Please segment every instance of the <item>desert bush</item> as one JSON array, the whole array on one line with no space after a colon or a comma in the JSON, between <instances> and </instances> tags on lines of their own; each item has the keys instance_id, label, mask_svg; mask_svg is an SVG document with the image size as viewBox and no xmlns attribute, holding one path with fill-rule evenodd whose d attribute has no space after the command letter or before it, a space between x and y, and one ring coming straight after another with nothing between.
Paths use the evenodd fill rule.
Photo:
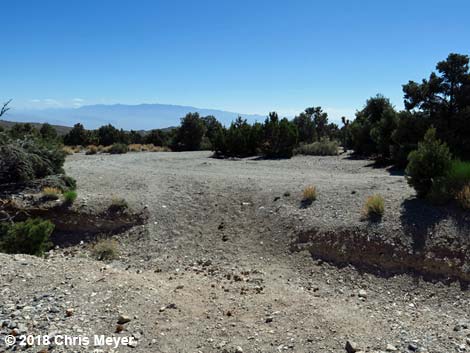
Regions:
<instances>
[{"instance_id":1,"label":"desert bush","mask_svg":"<svg viewBox=\"0 0 470 353\"><path fill-rule=\"evenodd\" d=\"M108 153L113 154L124 154L128 152L128 146L125 144L120 143L116 143L112 145L109 150Z\"/></svg>"},{"instance_id":2,"label":"desert bush","mask_svg":"<svg viewBox=\"0 0 470 353\"><path fill-rule=\"evenodd\" d=\"M373 219L378 219L382 217L384 213L385 202L382 196L377 194L369 197L368 197L366 201L363 209L363 213L366 218Z\"/></svg>"},{"instance_id":3,"label":"desert bush","mask_svg":"<svg viewBox=\"0 0 470 353\"><path fill-rule=\"evenodd\" d=\"M451 155L448 146L436 138L436 130L432 128L425 133L424 141L419 143L417 150L410 153L408 158L409 162L406 171L408 184L416 190L418 197L423 198L427 196L433 186L433 181L444 177L448 174L451 168Z\"/></svg>"},{"instance_id":4,"label":"desert bush","mask_svg":"<svg viewBox=\"0 0 470 353\"><path fill-rule=\"evenodd\" d=\"M44 187L42 191L43 199L50 200L58 200L60 196L61 192L62 191L58 188L52 187Z\"/></svg>"},{"instance_id":5,"label":"desert bush","mask_svg":"<svg viewBox=\"0 0 470 353\"><path fill-rule=\"evenodd\" d=\"M54 229L54 225L49 221L37 218L35 219L29 219L23 222L19 222L12 225L3 226L0 235L0 250L4 252L13 254L16 253L26 254L40 256L51 247L50 236Z\"/></svg>"},{"instance_id":6,"label":"desert bush","mask_svg":"<svg viewBox=\"0 0 470 353\"><path fill-rule=\"evenodd\" d=\"M76 191L74 190L68 190L63 193L63 195L65 204L66 204L70 205L73 204L77 197L78 196Z\"/></svg>"},{"instance_id":7,"label":"desert bush","mask_svg":"<svg viewBox=\"0 0 470 353\"><path fill-rule=\"evenodd\" d=\"M181 124L176 133L173 143L172 147L176 150L183 151L192 151L199 150L201 145L202 139L204 135L206 129L203 120L200 118L198 113L188 113L185 117L181 119Z\"/></svg>"},{"instance_id":8,"label":"desert bush","mask_svg":"<svg viewBox=\"0 0 470 353\"><path fill-rule=\"evenodd\" d=\"M410 81L403 86L405 108L409 111L416 111L424 115L437 130L437 136L446 143L453 155L464 159L470 157L470 126L469 122L470 116L470 79L469 56L452 53L443 61L438 62L436 66L437 72L433 72L426 78L418 82Z\"/></svg>"},{"instance_id":9,"label":"desert bush","mask_svg":"<svg viewBox=\"0 0 470 353\"><path fill-rule=\"evenodd\" d=\"M461 190L456 194L456 199L460 206L465 210L470 210L470 183L464 186L463 186Z\"/></svg>"},{"instance_id":10,"label":"desert bush","mask_svg":"<svg viewBox=\"0 0 470 353\"><path fill-rule=\"evenodd\" d=\"M298 133L296 125L285 118L280 120L276 112L272 112L266 120L264 126L263 125L264 137L262 147L263 152L267 158L289 158L293 155L293 151L296 145L297 145Z\"/></svg>"},{"instance_id":11,"label":"desert bush","mask_svg":"<svg viewBox=\"0 0 470 353\"><path fill-rule=\"evenodd\" d=\"M293 153L297 154L323 156L338 155L339 151L339 142L325 138L319 141L308 144L302 145L295 149Z\"/></svg>"},{"instance_id":12,"label":"desert bush","mask_svg":"<svg viewBox=\"0 0 470 353\"><path fill-rule=\"evenodd\" d=\"M143 151L142 144L131 144L128 146L129 152L139 152Z\"/></svg>"},{"instance_id":13,"label":"desert bush","mask_svg":"<svg viewBox=\"0 0 470 353\"><path fill-rule=\"evenodd\" d=\"M63 173L62 167L65 160L65 155L61 150L59 146L55 144L45 142L35 138L28 138L24 140L18 140L12 141L8 139L4 139L0 145L0 184L5 183L11 183L24 182L45 177L49 175Z\"/></svg>"},{"instance_id":14,"label":"desert bush","mask_svg":"<svg viewBox=\"0 0 470 353\"><path fill-rule=\"evenodd\" d=\"M392 143L390 147L391 157L396 166L405 169L408 163L408 156L410 152L416 150L418 147L418 143L423 140L424 135L430 126L428 118L420 113L403 111L398 113L397 125L392 134Z\"/></svg>"},{"instance_id":15,"label":"desert bush","mask_svg":"<svg viewBox=\"0 0 470 353\"><path fill-rule=\"evenodd\" d=\"M151 152L171 152L171 150L169 147L163 146L156 146L152 144L145 144L147 145L143 145L143 150Z\"/></svg>"},{"instance_id":16,"label":"desert bush","mask_svg":"<svg viewBox=\"0 0 470 353\"><path fill-rule=\"evenodd\" d=\"M70 146L64 146L63 145L62 150L66 155L71 155L75 153L74 149Z\"/></svg>"},{"instance_id":17,"label":"desert bush","mask_svg":"<svg viewBox=\"0 0 470 353\"><path fill-rule=\"evenodd\" d=\"M396 126L397 120L397 115L395 110L389 99L381 95L378 95L367 100L366 104L362 110L356 113L356 119L350 125L350 132L354 151L359 154L369 156L377 153L381 158L388 158L390 149L391 135Z\"/></svg>"},{"instance_id":18,"label":"desert bush","mask_svg":"<svg viewBox=\"0 0 470 353\"><path fill-rule=\"evenodd\" d=\"M40 134L43 139L51 141L56 140L58 136L57 131L53 126L48 123L44 123L41 127L39 131Z\"/></svg>"},{"instance_id":19,"label":"desert bush","mask_svg":"<svg viewBox=\"0 0 470 353\"><path fill-rule=\"evenodd\" d=\"M117 144L129 144L129 138L124 130L115 128L113 125L109 124L100 127L99 129L94 131L97 137L98 141L100 145L105 145L105 146Z\"/></svg>"},{"instance_id":20,"label":"desert bush","mask_svg":"<svg viewBox=\"0 0 470 353\"><path fill-rule=\"evenodd\" d=\"M119 245L117 241L113 239L101 239L93 245L92 253L93 257L100 261L110 261L118 258L119 254Z\"/></svg>"},{"instance_id":21,"label":"desert bush","mask_svg":"<svg viewBox=\"0 0 470 353\"><path fill-rule=\"evenodd\" d=\"M312 202L316 200L317 198L317 189L315 186L311 185L309 186L307 186L303 191L303 201L308 202Z\"/></svg>"},{"instance_id":22,"label":"desert bush","mask_svg":"<svg viewBox=\"0 0 470 353\"><path fill-rule=\"evenodd\" d=\"M93 155L98 153L98 147L94 145L89 145L88 147L87 145L86 151L86 155Z\"/></svg>"},{"instance_id":23,"label":"desert bush","mask_svg":"<svg viewBox=\"0 0 470 353\"><path fill-rule=\"evenodd\" d=\"M64 175L62 178L64 182L66 187L71 190L75 190L77 186L76 180L73 178L69 176Z\"/></svg>"},{"instance_id":24,"label":"desert bush","mask_svg":"<svg viewBox=\"0 0 470 353\"><path fill-rule=\"evenodd\" d=\"M84 146L90 144L90 133L86 130L85 129L83 125L79 123L78 123L73 126L73 127L64 137L64 144L70 146L75 146L80 145Z\"/></svg>"},{"instance_id":25,"label":"desert bush","mask_svg":"<svg viewBox=\"0 0 470 353\"><path fill-rule=\"evenodd\" d=\"M149 132L144 136L143 141L142 143L155 145L156 146L166 146L170 143L171 137L171 133L163 130L158 129L154 129Z\"/></svg>"},{"instance_id":26,"label":"desert bush","mask_svg":"<svg viewBox=\"0 0 470 353\"><path fill-rule=\"evenodd\" d=\"M80 153L82 149L81 150L81 146L75 145L77 146L64 146L62 147L62 151L67 155L71 155L76 153Z\"/></svg>"},{"instance_id":27,"label":"desert bush","mask_svg":"<svg viewBox=\"0 0 470 353\"><path fill-rule=\"evenodd\" d=\"M109 207L108 206L108 211L115 213L123 212L129 208L127 201L123 198L113 197L113 198Z\"/></svg>"}]
</instances>

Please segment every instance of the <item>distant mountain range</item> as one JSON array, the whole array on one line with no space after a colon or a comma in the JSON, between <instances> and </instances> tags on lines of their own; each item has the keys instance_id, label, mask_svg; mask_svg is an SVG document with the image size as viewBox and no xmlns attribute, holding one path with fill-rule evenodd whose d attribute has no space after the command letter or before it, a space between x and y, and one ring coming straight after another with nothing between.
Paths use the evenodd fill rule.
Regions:
<instances>
[{"instance_id":1,"label":"distant mountain range","mask_svg":"<svg viewBox=\"0 0 470 353\"><path fill-rule=\"evenodd\" d=\"M228 125L239 116L241 116L251 122L258 121L264 121L265 116L250 114L244 114L219 110L176 105L156 104L124 105L125 104L101 105L90 105L77 108L59 108L28 110L12 109L3 118L11 121L26 122L36 122L38 123L47 122L51 124L65 126L71 126L77 123L82 123L87 129L93 129L109 123L118 128L122 128L126 130L148 130L158 128L162 128L179 125L180 119L185 116L188 112L197 112L202 116L213 115L224 124Z\"/></svg>"},{"instance_id":2,"label":"distant mountain range","mask_svg":"<svg viewBox=\"0 0 470 353\"><path fill-rule=\"evenodd\" d=\"M59 135L64 135L68 133L71 129L71 127L69 126L56 125L52 124L52 125L56 130ZM17 122L10 121L4 120L0 120L0 127L7 129L9 129L13 127ZM38 130L42 127L43 123L32 122L28 121L29 124L30 122L32 126Z\"/></svg>"}]
</instances>

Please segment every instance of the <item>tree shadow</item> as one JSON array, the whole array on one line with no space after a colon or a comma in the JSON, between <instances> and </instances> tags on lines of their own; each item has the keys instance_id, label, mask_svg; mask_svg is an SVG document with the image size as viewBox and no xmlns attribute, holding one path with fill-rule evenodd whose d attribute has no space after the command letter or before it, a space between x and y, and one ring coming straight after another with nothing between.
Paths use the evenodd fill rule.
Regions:
<instances>
[{"instance_id":1,"label":"tree shadow","mask_svg":"<svg viewBox=\"0 0 470 353\"><path fill-rule=\"evenodd\" d=\"M312 206L313 200L305 199L304 199L300 201L300 209L305 209L309 207L311 204Z\"/></svg>"},{"instance_id":2,"label":"tree shadow","mask_svg":"<svg viewBox=\"0 0 470 353\"><path fill-rule=\"evenodd\" d=\"M415 253L422 251L425 247L427 241L432 234L435 227L441 222L448 219L452 220L457 229L459 234L464 234L464 229L469 231L465 234L470 234L470 214L464 212L455 205L451 203L444 206L435 206L424 200L412 198L404 201L402 205L402 210L400 218L401 223L404 230L412 239L413 243L413 249Z\"/></svg>"},{"instance_id":3,"label":"tree shadow","mask_svg":"<svg viewBox=\"0 0 470 353\"><path fill-rule=\"evenodd\" d=\"M392 161L386 160L375 160L365 166L366 167L376 169L382 169L388 172L390 175L395 176L404 176L405 172L403 168L398 167L394 165Z\"/></svg>"}]
</instances>

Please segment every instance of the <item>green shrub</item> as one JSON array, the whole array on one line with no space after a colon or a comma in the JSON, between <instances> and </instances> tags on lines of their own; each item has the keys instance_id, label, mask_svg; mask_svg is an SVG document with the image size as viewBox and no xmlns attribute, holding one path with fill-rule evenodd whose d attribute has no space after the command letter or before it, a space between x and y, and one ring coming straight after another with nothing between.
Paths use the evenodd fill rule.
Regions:
<instances>
[{"instance_id":1,"label":"green shrub","mask_svg":"<svg viewBox=\"0 0 470 353\"><path fill-rule=\"evenodd\" d=\"M97 260L104 261L110 261L116 259L119 255L119 249L117 241L110 239L100 239L94 246L92 250L92 254Z\"/></svg>"},{"instance_id":2,"label":"green shrub","mask_svg":"<svg viewBox=\"0 0 470 353\"><path fill-rule=\"evenodd\" d=\"M377 194L367 198L363 210L364 215L368 218L371 219L378 219L382 217L384 213L385 202L382 196Z\"/></svg>"},{"instance_id":3,"label":"green shrub","mask_svg":"<svg viewBox=\"0 0 470 353\"><path fill-rule=\"evenodd\" d=\"M302 145L295 149L294 153L297 154L310 155L319 156L323 156L338 155L339 151L339 143L334 140L325 139L321 139L323 140L308 144Z\"/></svg>"},{"instance_id":4,"label":"green shrub","mask_svg":"<svg viewBox=\"0 0 470 353\"><path fill-rule=\"evenodd\" d=\"M37 219L29 219L24 222L16 223L12 225L5 231L6 227L2 227L3 235L0 239L0 250L7 253L13 254L18 253L40 256L51 247L50 237L55 226L49 221L36 218Z\"/></svg>"},{"instance_id":5,"label":"green shrub","mask_svg":"<svg viewBox=\"0 0 470 353\"><path fill-rule=\"evenodd\" d=\"M66 186L71 190L75 190L77 186L76 180L74 178L65 175L64 177L63 175L63 180Z\"/></svg>"},{"instance_id":6,"label":"green shrub","mask_svg":"<svg viewBox=\"0 0 470 353\"><path fill-rule=\"evenodd\" d=\"M65 154L57 144L45 142L37 138L27 137L23 140L11 140L7 138L3 138L0 145L0 184L7 183L27 182L36 179L43 178L49 175L58 174L63 172L62 166L65 160Z\"/></svg>"},{"instance_id":7,"label":"green shrub","mask_svg":"<svg viewBox=\"0 0 470 353\"><path fill-rule=\"evenodd\" d=\"M200 149L201 143L206 129L204 123L204 121L200 118L198 113L188 113L185 117L181 119L181 123L180 127L176 130L175 137L173 142L172 149L180 151L195 151Z\"/></svg>"},{"instance_id":8,"label":"green shrub","mask_svg":"<svg viewBox=\"0 0 470 353\"><path fill-rule=\"evenodd\" d=\"M446 178L448 185L449 189L455 193L460 191L464 186L470 183L470 162L465 162L458 160L453 160L451 166L450 170Z\"/></svg>"},{"instance_id":9,"label":"green shrub","mask_svg":"<svg viewBox=\"0 0 470 353\"><path fill-rule=\"evenodd\" d=\"M248 120L238 117L235 121L231 123L230 127L226 129L222 127L218 127L216 131L213 132L213 137L211 143L216 154L227 157L244 157L256 155L259 149L262 137L262 125L258 123L251 125L246 121Z\"/></svg>"},{"instance_id":10,"label":"green shrub","mask_svg":"<svg viewBox=\"0 0 470 353\"><path fill-rule=\"evenodd\" d=\"M278 114L275 112L271 112L265 122L264 127L264 137L262 147L263 152L267 158L290 158L293 154L294 149L297 144L298 136L297 126L286 118L279 120Z\"/></svg>"},{"instance_id":11,"label":"green shrub","mask_svg":"<svg viewBox=\"0 0 470 353\"><path fill-rule=\"evenodd\" d=\"M423 198L427 196L433 186L433 181L446 176L449 172L451 168L451 155L448 146L436 138L436 130L433 127L426 132L423 141L418 144L418 149L410 153L408 158L409 162L406 171L408 184L416 190L418 197Z\"/></svg>"},{"instance_id":12,"label":"green shrub","mask_svg":"<svg viewBox=\"0 0 470 353\"><path fill-rule=\"evenodd\" d=\"M69 190L63 193L64 198L64 202L67 204L73 204L77 197L78 196L76 191L72 190Z\"/></svg>"},{"instance_id":13,"label":"green shrub","mask_svg":"<svg viewBox=\"0 0 470 353\"><path fill-rule=\"evenodd\" d=\"M111 154L124 154L128 152L128 146L125 144L119 143L115 143L110 147L109 152Z\"/></svg>"}]
</instances>

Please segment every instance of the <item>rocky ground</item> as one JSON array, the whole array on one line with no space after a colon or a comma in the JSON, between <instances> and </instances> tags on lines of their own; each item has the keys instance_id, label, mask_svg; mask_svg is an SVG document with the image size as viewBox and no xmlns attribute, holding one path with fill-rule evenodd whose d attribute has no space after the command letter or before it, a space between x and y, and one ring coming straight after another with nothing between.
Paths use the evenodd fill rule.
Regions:
<instances>
[{"instance_id":1,"label":"rocky ground","mask_svg":"<svg viewBox=\"0 0 470 353\"><path fill-rule=\"evenodd\" d=\"M21 255L0 255L0 351L68 352L101 349L106 352L357 352L470 352L470 295L463 284L450 278L425 280L419 275L399 271L386 274L351 265L330 263L310 254L321 253L321 244L302 239L310 246L299 246L299 234L319 230L333 231L337 228L372 229L371 234L380 234L385 242L399 243L414 252L419 234L434 234L425 239L433 245L444 240L459 245L460 253L466 253L467 215L418 203L402 175L370 166L368 161L350 159L347 155L335 157L296 157L289 160L218 160L203 152L187 153L137 153L122 155L72 155L66 162L66 172L77 179L79 196L75 207L89 213L107 206L112 197L125 197L133 210L147 210L147 222L113 237L119 242L120 258L108 263L95 260L91 254L92 244L85 243L51 251L45 259ZM26 335L68 336L82 338L73 345L41 345L4 347L3 339L9 334ZM381 193L386 201L386 213L380 224L369 224L360 219L364 198L375 193ZM318 199L308 207L301 204L302 189L310 183L318 187ZM114 347L93 345L94 335L128 339ZM85 337L92 338L88 346L83 341Z\"/></svg>"}]
</instances>

